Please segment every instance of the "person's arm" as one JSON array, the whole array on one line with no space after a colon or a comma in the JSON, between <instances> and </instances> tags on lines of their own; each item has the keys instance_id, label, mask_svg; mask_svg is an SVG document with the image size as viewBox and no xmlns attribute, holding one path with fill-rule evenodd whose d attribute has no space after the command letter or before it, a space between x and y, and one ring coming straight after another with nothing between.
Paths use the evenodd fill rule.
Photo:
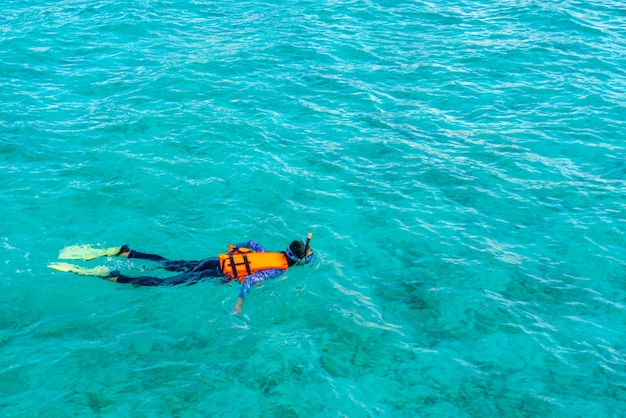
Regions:
<instances>
[{"instance_id":1,"label":"person's arm","mask_svg":"<svg viewBox=\"0 0 626 418\"><path fill-rule=\"evenodd\" d=\"M235 246L237 247L248 248L256 252L265 252L266 250L263 246L256 242L252 240L248 240L250 241L240 243Z\"/></svg>"},{"instance_id":2,"label":"person's arm","mask_svg":"<svg viewBox=\"0 0 626 418\"><path fill-rule=\"evenodd\" d=\"M243 299L240 297L238 297L236 305L234 309L234 312L238 314L241 314L242 312Z\"/></svg>"},{"instance_id":3,"label":"person's arm","mask_svg":"<svg viewBox=\"0 0 626 418\"><path fill-rule=\"evenodd\" d=\"M242 313L242 307L244 300L249 293L253 285L269 280L273 279L283 274L286 271L282 269L269 269L247 276L240 288L239 294L236 305L234 309L235 313Z\"/></svg>"}]
</instances>

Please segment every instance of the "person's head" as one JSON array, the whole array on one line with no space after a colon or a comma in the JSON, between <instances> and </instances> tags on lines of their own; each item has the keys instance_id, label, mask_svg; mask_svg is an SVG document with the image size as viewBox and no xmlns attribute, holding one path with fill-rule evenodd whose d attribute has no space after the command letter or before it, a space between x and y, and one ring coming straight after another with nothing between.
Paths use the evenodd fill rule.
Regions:
<instances>
[{"instance_id":1,"label":"person's head","mask_svg":"<svg viewBox=\"0 0 626 418\"><path fill-rule=\"evenodd\" d=\"M301 264L308 263L311 259L313 254L313 250L309 247L306 251L305 255L305 245L302 241L294 240L290 244L285 253L290 261L294 263Z\"/></svg>"}]
</instances>

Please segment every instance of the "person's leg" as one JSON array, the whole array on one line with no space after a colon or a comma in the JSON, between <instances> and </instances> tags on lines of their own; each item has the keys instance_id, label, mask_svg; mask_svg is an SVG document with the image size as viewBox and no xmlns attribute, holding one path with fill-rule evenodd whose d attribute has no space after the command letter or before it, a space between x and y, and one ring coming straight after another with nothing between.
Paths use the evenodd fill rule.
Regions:
<instances>
[{"instance_id":1,"label":"person's leg","mask_svg":"<svg viewBox=\"0 0 626 418\"><path fill-rule=\"evenodd\" d=\"M162 262L167 260L166 258L159 255L153 254L143 253L133 250L132 251L128 245L123 246L118 255L122 257L129 258L133 258L146 260L158 262Z\"/></svg>"},{"instance_id":2,"label":"person's leg","mask_svg":"<svg viewBox=\"0 0 626 418\"><path fill-rule=\"evenodd\" d=\"M188 272L193 270L200 263L199 261L177 260L171 260L156 254L144 253L130 249L127 245L123 247L118 255L124 258L145 260L162 263L164 270L179 272Z\"/></svg>"},{"instance_id":3,"label":"person's leg","mask_svg":"<svg viewBox=\"0 0 626 418\"><path fill-rule=\"evenodd\" d=\"M184 284L189 285L194 284L206 277L211 277L207 274L202 272L194 273L185 273L165 278L161 278L150 276L146 276L132 277L121 274L118 270L110 273L107 279L111 281L119 283L132 284L138 286L172 286Z\"/></svg>"},{"instance_id":4,"label":"person's leg","mask_svg":"<svg viewBox=\"0 0 626 418\"><path fill-rule=\"evenodd\" d=\"M123 275L117 271L113 271L115 272L111 272L107 279L114 282L121 283L133 284L139 286L158 286L162 285L164 280L160 278L148 276L132 277Z\"/></svg>"},{"instance_id":5,"label":"person's leg","mask_svg":"<svg viewBox=\"0 0 626 418\"><path fill-rule=\"evenodd\" d=\"M164 269L168 271L179 272L188 272L192 271L197 267L200 262L199 261L179 260L166 260L161 262Z\"/></svg>"},{"instance_id":6,"label":"person's leg","mask_svg":"<svg viewBox=\"0 0 626 418\"><path fill-rule=\"evenodd\" d=\"M131 255L128 258L150 259L154 261L158 261L162 264L164 269L168 271L179 272L201 272L206 273L205 276L220 277L223 275L219 266L219 260L216 258L209 258L201 261L191 260L181 260L157 259L158 255L144 254L131 251ZM135 255L139 253L139 257Z\"/></svg>"}]
</instances>

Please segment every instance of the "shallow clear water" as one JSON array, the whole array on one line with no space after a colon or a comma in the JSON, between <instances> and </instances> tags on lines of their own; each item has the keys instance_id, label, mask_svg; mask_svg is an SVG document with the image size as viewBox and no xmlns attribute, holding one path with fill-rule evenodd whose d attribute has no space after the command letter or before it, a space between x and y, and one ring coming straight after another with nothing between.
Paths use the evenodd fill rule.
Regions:
<instances>
[{"instance_id":1,"label":"shallow clear water","mask_svg":"<svg viewBox=\"0 0 626 418\"><path fill-rule=\"evenodd\" d=\"M0 410L3 416L265 416L568 416L620 416L626 407L626 301L624 236L626 229L626 15L620 3L610 1L562 2L318 2L296 1L151 2L11 1L1 3L0 38L0 239L4 254L0 285ZM252 291L242 315L232 315L238 287L209 282L190 287L138 288L47 270L63 246L77 244L121 245L176 258L196 259L216 255L229 244L252 238L274 250L309 231L319 256L315 266L290 270L284 277ZM126 271L152 272L153 265L115 258L95 261Z\"/></svg>"}]
</instances>

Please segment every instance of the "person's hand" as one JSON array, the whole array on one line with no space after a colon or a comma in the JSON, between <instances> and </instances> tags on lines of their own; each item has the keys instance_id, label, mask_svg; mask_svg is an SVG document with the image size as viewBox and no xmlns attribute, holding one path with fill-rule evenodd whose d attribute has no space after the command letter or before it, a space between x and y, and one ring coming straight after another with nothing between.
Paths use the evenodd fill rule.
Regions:
<instances>
[{"instance_id":1,"label":"person's hand","mask_svg":"<svg viewBox=\"0 0 626 418\"><path fill-rule=\"evenodd\" d=\"M237 301L237 303L233 311L234 313L238 314L242 314L242 307L243 301L241 297L239 297Z\"/></svg>"}]
</instances>

